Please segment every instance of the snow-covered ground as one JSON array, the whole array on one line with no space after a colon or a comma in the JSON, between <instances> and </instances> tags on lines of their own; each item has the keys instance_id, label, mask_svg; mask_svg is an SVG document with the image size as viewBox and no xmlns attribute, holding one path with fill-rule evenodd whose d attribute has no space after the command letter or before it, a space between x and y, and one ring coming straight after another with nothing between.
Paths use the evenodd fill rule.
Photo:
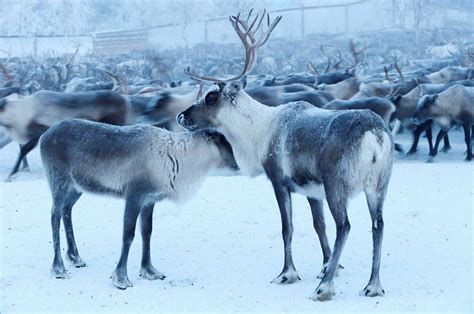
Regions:
<instances>
[{"instance_id":1,"label":"snow-covered ground","mask_svg":"<svg viewBox=\"0 0 474 314\"><path fill-rule=\"evenodd\" d=\"M400 157L395 165L384 211L385 223L381 279L386 292L386 297L370 298L361 297L357 294L366 284L370 275L372 243L370 217L362 194L350 203L349 214L352 228L341 259L345 268L335 280L337 294L331 302L320 303L307 299L318 283L316 276L321 269L322 255L312 224L309 206L303 197L294 195L294 228L293 245L295 264L303 281L290 285L276 285L269 282L280 272L283 262L280 217L270 184L265 178L227 177L213 177L208 179L198 194L188 203L179 207L167 202L155 205L152 257L155 267L168 276L164 281L141 280L138 275L141 252L141 239L138 231L131 249L128 271L135 287L122 291L114 288L109 278L120 255L123 205L121 200L84 194L73 210L76 237L80 253L88 267L77 269L67 266L71 278L67 280L52 279L49 272L53 255L50 225L50 195L42 173L38 150L31 154L31 173L22 173L13 183L0 182L1 259L0 276L1 298L0 312L21 311L218 311L331 311L455 311L472 312L473 306L473 163L463 162L464 142L460 131L452 134L453 151L439 155L435 163L427 164L425 139L421 139L421 151L414 157ZM0 178L6 178L18 148L10 144L0 152ZM329 240L334 241L334 224L326 206ZM65 239L62 233L62 247L65 252ZM408 136L401 140L407 148Z\"/></svg>"}]
</instances>

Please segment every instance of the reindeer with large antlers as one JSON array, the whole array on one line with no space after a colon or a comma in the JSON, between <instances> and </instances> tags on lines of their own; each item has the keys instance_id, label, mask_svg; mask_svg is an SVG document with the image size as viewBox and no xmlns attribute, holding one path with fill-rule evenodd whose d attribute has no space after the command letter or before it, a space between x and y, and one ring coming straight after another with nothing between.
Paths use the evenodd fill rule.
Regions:
<instances>
[{"instance_id":1,"label":"reindeer with large antlers","mask_svg":"<svg viewBox=\"0 0 474 314\"><path fill-rule=\"evenodd\" d=\"M371 278L361 294L368 296L384 295L379 278L383 225L382 210L393 163L393 140L382 119L374 113L368 110L333 111L316 108L304 102L296 102L276 107L268 107L252 99L244 90L246 79L238 80L251 71L256 59L257 49L265 43L281 17L276 18L271 25L267 14L268 28L258 39L255 35L261 26L261 21L256 25L257 18L249 25L250 14L245 23L238 15L229 19L246 49L245 67L240 74L228 79L212 78L195 74L188 69L187 73L196 81L218 84L177 117L179 124L190 130L212 127L223 134L232 146L236 160L243 173L254 176L265 173L272 183L281 214L284 249L284 269L272 282L283 284L296 282L300 279L293 263L291 244L293 232L291 193L295 192L307 196L313 216L313 223L323 251L323 269L320 275L322 279L312 296L313 300L329 300L334 295L333 280L350 227L347 211L348 200L360 192L365 191L372 220L373 244L373 262ZM329 207L337 226L337 234L333 253L326 237L323 209L323 198L328 200Z\"/></svg>"}]
</instances>

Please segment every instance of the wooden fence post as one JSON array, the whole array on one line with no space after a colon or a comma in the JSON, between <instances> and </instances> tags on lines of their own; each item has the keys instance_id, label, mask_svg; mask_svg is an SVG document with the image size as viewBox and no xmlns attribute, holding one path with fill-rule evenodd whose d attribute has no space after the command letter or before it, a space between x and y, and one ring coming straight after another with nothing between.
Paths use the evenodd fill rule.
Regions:
<instances>
[{"instance_id":1,"label":"wooden fence post","mask_svg":"<svg viewBox=\"0 0 474 314\"><path fill-rule=\"evenodd\" d=\"M304 38L305 34L305 20L304 9L306 8L302 7L301 8L301 18L300 16L301 22L301 38Z\"/></svg>"},{"instance_id":2,"label":"wooden fence post","mask_svg":"<svg viewBox=\"0 0 474 314\"><path fill-rule=\"evenodd\" d=\"M38 55L38 38L36 34L34 36L33 46L33 50L34 58L37 59Z\"/></svg>"},{"instance_id":3,"label":"wooden fence post","mask_svg":"<svg viewBox=\"0 0 474 314\"><path fill-rule=\"evenodd\" d=\"M349 17L349 6L345 5L347 6L344 6L345 20L345 34L347 35L349 31L348 21Z\"/></svg>"}]
</instances>

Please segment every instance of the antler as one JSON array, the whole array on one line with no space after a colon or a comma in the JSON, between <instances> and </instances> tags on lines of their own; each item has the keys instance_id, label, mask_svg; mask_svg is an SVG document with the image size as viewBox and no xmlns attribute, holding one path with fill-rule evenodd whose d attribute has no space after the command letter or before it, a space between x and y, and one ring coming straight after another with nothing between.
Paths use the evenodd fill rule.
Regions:
<instances>
[{"instance_id":1,"label":"antler","mask_svg":"<svg viewBox=\"0 0 474 314\"><path fill-rule=\"evenodd\" d=\"M270 25L270 16L265 9L259 20L259 15L257 14L253 21L249 24L253 10L253 8L249 13L246 21L240 20L240 13L236 16L230 16L229 20L232 26L239 37L245 49L245 60L244 67L240 74L226 79L221 79L200 75L191 71L189 66L185 71L185 73L195 80L201 83L213 82L216 83L225 83L239 79L247 74L252 70L256 63L257 57L257 49L266 43L271 33L280 21L282 16L276 17ZM267 30L262 32L259 38L256 39L255 34L260 28L265 17L267 17Z\"/></svg>"},{"instance_id":2,"label":"antler","mask_svg":"<svg viewBox=\"0 0 474 314\"><path fill-rule=\"evenodd\" d=\"M344 61L340 50L338 49L337 53L338 53L339 60L333 65L333 68L337 70L338 69L339 69L341 63Z\"/></svg>"},{"instance_id":3,"label":"antler","mask_svg":"<svg viewBox=\"0 0 474 314\"><path fill-rule=\"evenodd\" d=\"M385 65L384 67L384 71L386 80L389 82L390 82L389 73L389 72L391 69L391 65L389 70L389 67L388 69Z\"/></svg>"},{"instance_id":4,"label":"antler","mask_svg":"<svg viewBox=\"0 0 474 314\"><path fill-rule=\"evenodd\" d=\"M471 47L470 46L467 50L466 54L469 58L474 59L474 49Z\"/></svg>"},{"instance_id":5,"label":"antler","mask_svg":"<svg viewBox=\"0 0 474 314\"><path fill-rule=\"evenodd\" d=\"M7 59L5 62L1 63L0 64L0 70L2 73L6 81L8 81L12 80L12 77L10 73L6 67L11 57L11 52L8 51L3 49L0 49L0 51L5 53L7 55Z\"/></svg>"},{"instance_id":6,"label":"antler","mask_svg":"<svg viewBox=\"0 0 474 314\"><path fill-rule=\"evenodd\" d=\"M312 62L309 62L307 66L308 71L312 74L316 76L317 76L318 80L320 76L319 72Z\"/></svg>"},{"instance_id":7,"label":"antler","mask_svg":"<svg viewBox=\"0 0 474 314\"><path fill-rule=\"evenodd\" d=\"M362 48L358 51L357 52L356 45L353 39L351 39L349 43L349 47L352 55L354 59L354 64L348 68L347 69L347 70L351 69L355 67L363 61L360 58L360 54L369 48L368 47L366 44L364 48Z\"/></svg>"},{"instance_id":8,"label":"antler","mask_svg":"<svg viewBox=\"0 0 474 314\"><path fill-rule=\"evenodd\" d=\"M100 66L97 66L96 69L101 71L110 76L114 82L114 85L113 90L120 89L120 91L124 93L128 93L129 88L127 83L118 75L115 74ZM120 85L118 88L117 85Z\"/></svg>"},{"instance_id":9,"label":"antler","mask_svg":"<svg viewBox=\"0 0 474 314\"><path fill-rule=\"evenodd\" d=\"M330 69L331 63L331 59L326 53L324 49L324 47L322 44L320 47L321 52L327 57L328 61L326 68L324 72L327 73Z\"/></svg>"},{"instance_id":10,"label":"antler","mask_svg":"<svg viewBox=\"0 0 474 314\"><path fill-rule=\"evenodd\" d=\"M404 81L404 77L402 73L401 69L398 63L398 60L395 56L394 65L394 66L398 74L400 75L402 82Z\"/></svg>"},{"instance_id":11,"label":"antler","mask_svg":"<svg viewBox=\"0 0 474 314\"><path fill-rule=\"evenodd\" d=\"M75 51L67 63L66 66L68 68L72 62L79 51L80 45L80 44L76 42L75 41L73 46L76 50Z\"/></svg>"}]
</instances>

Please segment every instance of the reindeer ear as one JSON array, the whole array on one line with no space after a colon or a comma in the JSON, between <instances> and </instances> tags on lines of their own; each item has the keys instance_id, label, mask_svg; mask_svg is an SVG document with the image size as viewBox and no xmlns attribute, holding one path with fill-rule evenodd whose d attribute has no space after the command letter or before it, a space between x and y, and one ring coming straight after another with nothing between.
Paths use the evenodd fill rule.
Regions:
<instances>
[{"instance_id":1,"label":"reindeer ear","mask_svg":"<svg viewBox=\"0 0 474 314\"><path fill-rule=\"evenodd\" d=\"M247 75L246 75L242 77L240 81L241 81L242 85L242 89L245 89L247 85Z\"/></svg>"},{"instance_id":2,"label":"reindeer ear","mask_svg":"<svg viewBox=\"0 0 474 314\"><path fill-rule=\"evenodd\" d=\"M393 101L391 102L395 104L399 103L400 99L401 101L402 95L398 94L394 96L391 97L393 97L391 101Z\"/></svg>"},{"instance_id":3,"label":"reindeer ear","mask_svg":"<svg viewBox=\"0 0 474 314\"><path fill-rule=\"evenodd\" d=\"M233 100L240 92L245 86L246 84L246 80L243 82L240 80L236 81L232 81L226 84L225 88L224 89L224 94Z\"/></svg>"}]
</instances>

